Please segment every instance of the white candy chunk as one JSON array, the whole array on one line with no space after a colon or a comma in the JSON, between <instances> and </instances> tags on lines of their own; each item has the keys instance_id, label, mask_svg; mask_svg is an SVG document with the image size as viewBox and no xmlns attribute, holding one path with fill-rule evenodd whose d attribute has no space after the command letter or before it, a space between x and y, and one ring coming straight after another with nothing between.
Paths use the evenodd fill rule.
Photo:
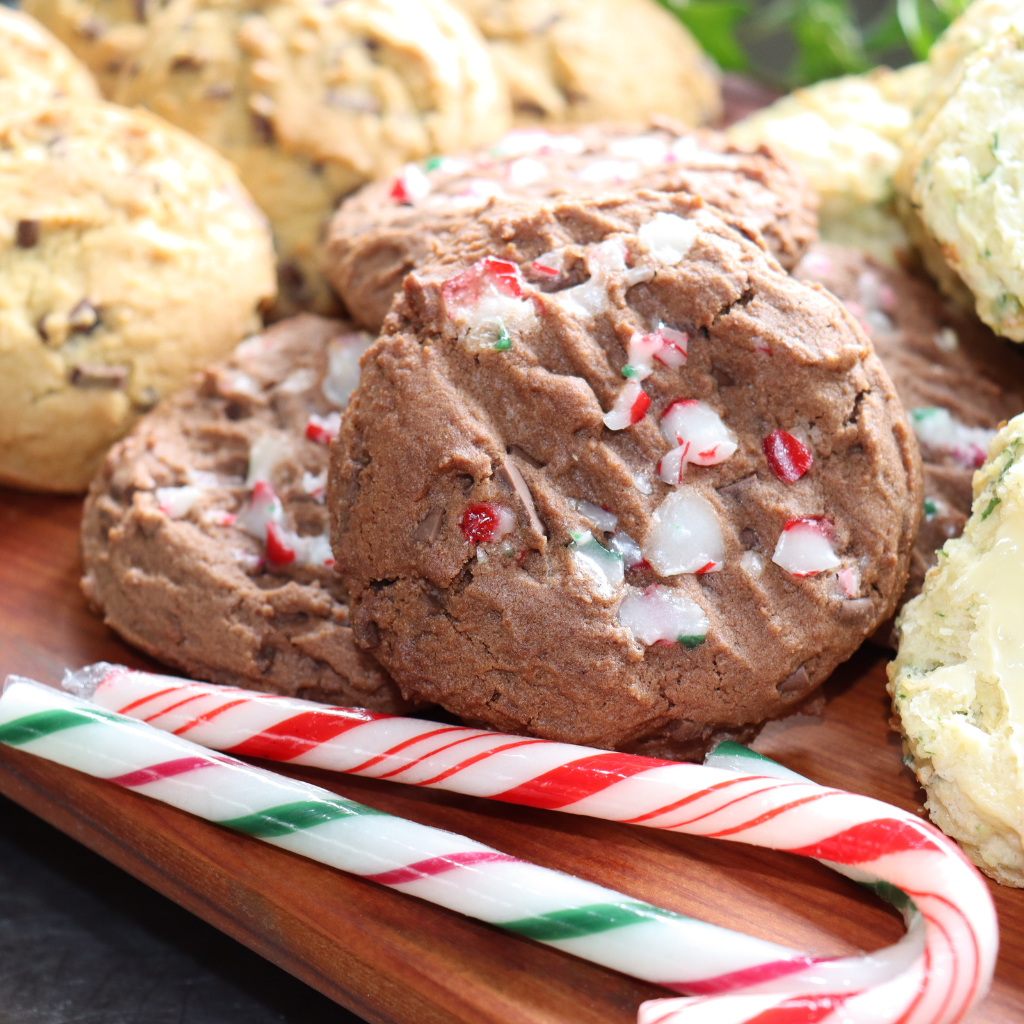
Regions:
<instances>
[{"instance_id":1,"label":"white candy chunk","mask_svg":"<svg viewBox=\"0 0 1024 1024\"><path fill-rule=\"evenodd\" d=\"M253 443L250 449L248 473L245 483L246 487L252 489L259 481L269 481L274 468L289 456L290 446L286 439L276 434L264 434Z\"/></svg>"},{"instance_id":2,"label":"white candy chunk","mask_svg":"<svg viewBox=\"0 0 1024 1024\"><path fill-rule=\"evenodd\" d=\"M507 194L505 190L498 182L488 179L470 179L461 191L449 199L452 205L461 208L475 207L492 198L502 198Z\"/></svg>"},{"instance_id":3,"label":"white candy chunk","mask_svg":"<svg viewBox=\"0 0 1024 1024\"><path fill-rule=\"evenodd\" d=\"M646 475L642 471L638 471L632 475L632 482L637 491L645 495L650 495L653 491L653 487Z\"/></svg>"},{"instance_id":4,"label":"white candy chunk","mask_svg":"<svg viewBox=\"0 0 1024 1024\"><path fill-rule=\"evenodd\" d=\"M563 249L553 251L546 252L532 262L531 267L534 271L552 277L558 276L564 271L565 253Z\"/></svg>"},{"instance_id":5,"label":"white candy chunk","mask_svg":"<svg viewBox=\"0 0 1024 1024\"><path fill-rule=\"evenodd\" d=\"M997 431L979 427L969 427L956 420L947 409L940 407L921 407L912 409L910 413L911 423L918 440L922 447L935 454L948 454L963 468L973 469L981 466L987 456L989 444Z\"/></svg>"},{"instance_id":6,"label":"white candy chunk","mask_svg":"<svg viewBox=\"0 0 1024 1024\"><path fill-rule=\"evenodd\" d=\"M204 489L198 486L187 485L178 487L165 487L157 488L155 492L156 499L160 510L171 519L181 519L187 516L202 496Z\"/></svg>"},{"instance_id":7,"label":"white candy chunk","mask_svg":"<svg viewBox=\"0 0 1024 1024\"><path fill-rule=\"evenodd\" d=\"M497 157L512 157L541 152L559 152L573 155L583 152L584 144L580 138L570 135L555 135L539 129L537 130L518 130L507 133L494 147L491 152Z\"/></svg>"},{"instance_id":8,"label":"white candy chunk","mask_svg":"<svg viewBox=\"0 0 1024 1024\"><path fill-rule=\"evenodd\" d=\"M587 264L590 276L586 282L557 294L559 301L572 313L586 317L593 317L604 311L608 306L608 298L611 274L626 271L625 250L620 240L612 238L604 241L592 249L587 256Z\"/></svg>"},{"instance_id":9,"label":"white candy chunk","mask_svg":"<svg viewBox=\"0 0 1024 1024\"><path fill-rule=\"evenodd\" d=\"M221 478L215 473L207 471L197 470L189 470L187 474L189 483L197 487L204 488L210 488L222 486ZM231 481L236 480L240 483L241 481L237 478L226 478L224 482L223 486L232 486Z\"/></svg>"},{"instance_id":10,"label":"white candy chunk","mask_svg":"<svg viewBox=\"0 0 1024 1024\"><path fill-rule=\"evenodd\" d=\"M637 381L628 381L615 400L612 408L603 417L604 424L611 430L616 431L621 430L642 420L650 403L650 399Z\"/></svg>"},{"instance_id":11,"label":"white candy chunk","mask_svg":"<svg viewBox=\"0 0 1024 1024\"><path fill-rule=\"evenodd\" d=\"M658 361L671 368L677 368L687 363L688 353L688 341L689 337L687 333L662 325L656 333L662 340L662 346L654 356Z\"/></svg>"},{"instance_id":12,"label":"white candy chunk","mask_svg":"<svg viewBox=\"0 0 1024 1024\"><path fill-rule=\"evenodd\" d=\"M802 577L812 576L840 565L840 561L833 551L828 523L823 517L806 517L789 520L786 524L775 548L772 561L795 576Z\"/></svg>"},{"instance_id":13,"label":"white candy chunk","mask_svg":"<svg viewBox=\"0 0 1024 1024\"><path fill-rule=\"evenodd\" d=\"M610 538L608 545L610 549L620 555L626 568L630 568L643 562L643 555L639 544L630 536L620 530Z\"/></svg>"},{"instance_id":14,"label":"white candy chunk","mask_svg":"<svg viewBox=\"0 0 1024 1024\"><path fill-rule=\"evenodd\" d=\"M604 532L612 533L617 529L617 515L591 502L584 500L568 499L571 506L591 525Z\"/></svg>"},{"instance_id":15,"label":"white candy chunk","mask_svg":"<svg viewBox=\"0 0 1024 1024\"><path fill-rule=\"evenodd\" d=\"M349 398L359 381L359 360L374 339L368 332L359 332L342 335L332 341L328 346L328 369L321 386L325 398L341 410L347 406Z\"/></svg>"},{"instance_id":16,"label":"white candy chunk","mask_svg":"<svg viewBox=\"0 0 1024 1024\"><path fill-rule=\"evenodd\" d=\"M283 522L283 507L273 488L265 481L258 481L255 486L249 503L238 514L236 522L239 527L251 536L261 541L265 541L267 524L272 523L279 524Z\"/></svg>"},{"instance_id":17,"label":"white candy chunk","mask_svg":"<svg viewBox=\"0 0 1024 1024\"><path fill-rule=\"evenodd\" d=\"M654 166L665 162L669 154L668 146L663 140L655 136L646 135L629 138L614 140L608 150L616 157L636 160L646 166Z\"/></svg>"},{"instance_id":18,"label":"white candy chunk","mask_svg":"<svg viewBox=\"0 0 1024 1024\"><path fill-rule=\"evenodd\" d=\"M461 325L464 331L460 331L464 344L472 351L480 352L496 348L501 352L511 347L511 332L526 320L535 316L535 306L530 298L518 266L508 261L486 257L444 283L442 290L442 296L449 317Z\"/></svg>"},{"instance_id":19,"label":"white candy chunk","mask_svg":"<svg viewBox=\"0 0 1024 1024\"><path fill-rule=\"evenodd\" d=\"M669 576L686 573L703 573L721 570L725 554L725 546L720 525L712 505L691 486L679 488L670 494L653 514L652 525L647 542L642 549L645 558L660 576Z\"/></svg>"},{"instance_id":20,"label":"white candy chunk","mask_svg":"<svg viewBox=\"0 0 1024 1024\"><path fill-rule=\"evenodd\" d=\"M838 572L837 577L840 589L844 596L848 598L853 598L857 597L860 591L860 581L859 572L854 567L845 567Z\"/></svg>"},{"instance_id":21,"label":"white candy chunk","mask_svg":"<svg viewBox=\"0 0 1024 1024\"><path fill-rule=\"evenodd\" d=\"M536 159L529 157L523 157L508 164L505 171L509 183L514 187L521 188L545 179L549 173L547 165Z\"/></svg>"},{"instance_id":22,"label":"white candy chunk","mask_svg":"<svg viewBox=\"0 0 1024 1024\"><path fill-rule=\"evenodd\" d=\"M579 179L587 183L621 182L629 181L637 177L641 169L637 162L609 159L603 159L592 162L578 172Z\"/></svg>"},{"instance_id":23,"label":"white candy chunk","mask_svg":"<svg viewBox=\"0 0 1024 1024\"><path fill-rule=\"evenodd\" d=\"M696 220L682 218L674 214L660 212L655 215L653 219L640 227L638 234L655 258L667 265L673 265L679 263L692 247L699 230Z\"/></svg>"},{"instance_id":24,"label":"white candy chunk","mask_svg":"<svg viewBox=\"0 0 1024 1024\"><path fill-rule=\"evenodd\" d=\"M305 433L306 438L321 444L327 445L340 433L341 417L339 412L334 411L323 417L313 414L308 417Z\"/></svg>"},{"instance_id":25,"label":"white candy chunk","mask_svg":"<svg viewBox=\"0 0 1024 1024\"><path fill-rule=\"evenodd\" d=\"M613 596L623 583L624 577L623 557L617 553L609 550L598 543L589 530L581 533L573 533L573 542L568 546L574 563L592 582L597 593L605 598Z\"/></svg>"},{"instance_id":26,"label":"white candy chunk","mask_svg":"<svg viewBox=\"0 0 1024 1024\"><path fill-rule=\"evenodd\" d=\"M633 634L639 641L648 646L657 642L678 643L691 648L699 645L705 638L709 625L708 617L698 604L677 590L661 585L653 585L642 592L630 587L619 608L619 622Z\"/></svg>"},{"instance_id":27,"label":"white candy chunk","mask_svg":"<svg viewBox=\"0 0 1024 1024\"><path fill-rule=\"evenodd\" d=\"M232 371L225 374L224 383L220 390L224 394L228 395L237 394L256 399L263 398L263 390L259 383L251 376L241 371Z\"/></svg>"},{"instance_id":28,"label":"white candy chunk","mask_svg":"<svg viewBox=\"0 0 1024 1024\"><path fill-rule=\"evenodd\" d=\"M736 436L729 430L716 412L706 403L696 400L680 400L673 403L661 417L661 429L666 440L676 445L659 463L658 471L661 479L668 484L681 484L687 463L703 466L715 465L724 461L737 450Z\"/></svg>"},{"instance_id":29,"label":"white candy chunk","mask_svg":"<svg viewBox=\"0 0 1024 1024\"><path fill-rule=\"evenodd\" d=\"M412 204L428 195L431 191L431 184L421 169L415 163L408 163L403 168L396 179L392 189L392 197L400 202Z\"/></svg>"},{"instance_id":30,"label":"white candy chunk","mask_svg":"<svg viewBox=\"0 0 1024 1024\"><path fill-rule=\"evenodd\" d=\"M685 364L688 357L688 334L661 325L658 330L650 334L642 335L637 332L633 334L627 348L629 362L623 369L623 375L630 379L643 380L653 372L654 359L671 368L676 368Z\"/></svg>"},{"instance_id":31,"label":"white candy chunk","mask_svg":"<svg viewBox=\"0 0 1024 1024\"><path fill-rule=\"evenodd\" d=\"M299 394L311 388L316 383L316 372L310 368L301 368L292 372L278 387L279 391L291 394Z\"/></svg>"},{"instance_id":32,"label":"white candy chunk","mask_svg":"<svg viewBox=\"0 0 1024 1024\"><path fill-rule=\"evenodd\" d=\"M295 564L311 566L332 566L334 562L333 552L330 545L329 537L326 533L308 537L300 537L288 531L286 542L295 553Z\"/></svg>"},{"instance_id":33,"label":"white candy chunk","mask_svg":"<svg viewBox=\"0 0 1024 1024\"><path fill-rule=\"evenodd\" d=\"M763 572L764 566L764 561L762 556L758 553L752 550L743 551L740 561L741 569L750 576L755 577L759 576Z\"/></svg>"},{"instance_id":34,"label":"white candy chunk","mask_svg":"<svg viewBox=\"0 0 1024 1024\"><path fill-rule=\"evenodd\" d=\"M932 338L937 348L944 352L951 353L958 349L960 344L958 334L953 328L947 326L939 329Z\"/></svg>"},{"instance_id":35,"label":"white candy chunk","mask_svg":"<svg viewBox=\"0 0 1024 1024\"><path fill-rule=\"evenodd\" d=\"M323 503L325 496L327 477L327 471L325 468L320 474L313 474L308 471L304 471L302 481L302 488L305 493L310 495L319 503Z\"/></svg>"},{"instance_id":36,"label":"white candy chunk","mask_svg":"<svg viewBox=\"0 0 1024 1024\"><path fill-rule=\"evenodd\" d=\"M241 549L237 549L233 552L235 560L244 571L249 573L256 572L262 568L265 560L259 556Z\"/></svg>"}]
</instances>

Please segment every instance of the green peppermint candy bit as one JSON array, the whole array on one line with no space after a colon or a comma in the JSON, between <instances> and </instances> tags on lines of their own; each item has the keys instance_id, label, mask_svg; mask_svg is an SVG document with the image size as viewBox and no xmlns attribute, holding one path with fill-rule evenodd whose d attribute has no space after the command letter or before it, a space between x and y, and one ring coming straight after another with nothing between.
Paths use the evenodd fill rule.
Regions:
<instances>
[{"instance_id":1,"label":"green peppermint candy bit","mask_svg":"<svg viewBox=\"0 0 1024 1024\"><path fill-rule=\"evenodd\" d=\"M925 498L923 505L923 509L927 520L931 520L938 512L938 507L935 501L931 498Z\"/></svg>"},{"instance_id":2,"label":"green peppermint candy bit","mask_svg":"<svg viewBox=\"0 0 1024 1024\"><path fill-rule=\"evenodd\" d=\"M1001 502L1001 498L995 495L991 500L984 512L982 513L981 520L983 521L987 519Z\"/></svg>"},{"instance_id":3,"label":"green peppermint candy bit","mask_svg":"<svg viewBox=\"0 0 1024 1024\"><path fill-rule=\"evenodd\" d=\"M681 635L677 637L677 642L686 647L692 649L697 647L705 641L707 635Z\"/></svg>"},{"instance_id":4,"label":"green peppermint candy bit","mask_svg":"<svg viewBox=\"0 0 1024 1024\"><path fill-rule=\"evenodd\" d=\"M497 351L508 351L511 347L511 340L510 336L501 320L498 321L499 331L499 336L493 347Z\"/></svg>"},{"instance_id":5,"label":"green peppermint candy bit","mask_svg":"<svg viewBox=\"0 0 1024 1024\"><path fill-rule=\"evenodd\" d=\"M637 368L629 364L625 364L622 368L621 372L623 377L627 379L631 379L637 376Z\"/></svg>"},{"instance_id":6,"label":"green peppermint candy bit","mask_svg":"<svg viewBox=\"0 0 1024 1024\"><path fill-rule=\"evenodd\" d=\"M439 168L442 163L442 157L438 156L432 156L425 161L424 167L427 172L433 171Z\"/></svg>"}]
</instances>

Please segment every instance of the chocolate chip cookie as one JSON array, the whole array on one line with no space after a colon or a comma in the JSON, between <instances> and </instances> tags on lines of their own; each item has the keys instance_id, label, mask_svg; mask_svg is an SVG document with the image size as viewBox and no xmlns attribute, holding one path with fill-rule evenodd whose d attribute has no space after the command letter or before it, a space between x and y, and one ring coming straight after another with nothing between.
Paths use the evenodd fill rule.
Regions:
<instances>
[{"instance_id":1,"label":"chocolate chip cookie","mask_svg":"<svg viewBox=\"0 0 1024 1024\"><path fill-rule=\"evenodd\" d=\"M438 702L463 718L514 732L675 757L696 755L715 732L789 713L890 614L903 590L920 507L921 479L916 443L891 383L856 320L830 294L789 277L759 245L693 195L640 190L631 195L495 204L451 240L442 258L408 276L380 337L363 360L362 377L332 449L328 494L334 557L349 587L356 640L389 670L406 696Z\"/></svg>"},{"instance_id":2,"label":"chocolate chip cookie","mask_svg":"<svg viewBox=\"0 0 1024 1024\"><path fill-rule=\"evenodd\" d=\"M333 571L324 500L329 442L358 374L358 358L369 339L343 323L307 315L281 323L241 344L230 359L207 370L197 384L151 412L111 451L87 498L82 529L83 591L111 627L132 644L198 678L335 703L393 711L407 706L380 665L353 644L344 587Z\"/></svg>"},{"instance_id":3,"label":"chocolate chip cookie","mask_svg":"<svg viewBox=\"0 0 1024 1024\"><path fill-rule=\"evenodd\" d=\"M358 322L377 331L405 274L443 251L448 239L499 198L581 195L639 187L698 195L758 234L783 266L790 269L816 237L816 198L799 173L764 149L751 151L730 146L720 133L694 132L660 119L642 129L594 125L563 135L541 130L521 130L510 133L490 149L458 157L445 157L407 166L395 177L368 185L344 202L330 225L323 270Z\"/></svg>"}]
</instances>

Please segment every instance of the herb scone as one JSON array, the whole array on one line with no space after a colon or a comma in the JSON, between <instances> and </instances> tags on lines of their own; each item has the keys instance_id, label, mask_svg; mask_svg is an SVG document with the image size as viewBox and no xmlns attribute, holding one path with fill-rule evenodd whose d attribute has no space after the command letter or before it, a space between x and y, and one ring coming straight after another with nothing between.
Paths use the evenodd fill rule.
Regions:
<instances>
[{"instance_id":1,"label":"herb scone","mask_svg":"<svg viewBox=\"0 0 1024 1024\"><path fill-rule=\"evenodd\" d=\"M926 805L934 823L959 842L973 863L999 882L1024 887L1024 619L1020 594L1024 568L1024 416L1015 417L993 439L987 462L974 478L974 509L961 538L947 542L919 597L908 603L898 621L901 637L897 658L889 667L889 690L904 739L907 760L927 792Z\"/></svg>"},{"instance_id":2,"label":"herb scone","mask_svg":"<svg viewBox=\"0 0 1024 1024\"><path fill-rule=\"evenodd\" d=\"M363 359L362 377L332 450L328 500L336 565L349 586L355 637L392 675L407 696L438 702L461 717L515 732L676 757L699 756L713 734L789 713L890 614L904 586L919 513L921 474L916 445L891 383L859 326L834 297L795 281L757 244L694 196L640 190L630 195L496 204L454 238L443 259L409 276L379 339Z\"/></svg>"}]
</instances>

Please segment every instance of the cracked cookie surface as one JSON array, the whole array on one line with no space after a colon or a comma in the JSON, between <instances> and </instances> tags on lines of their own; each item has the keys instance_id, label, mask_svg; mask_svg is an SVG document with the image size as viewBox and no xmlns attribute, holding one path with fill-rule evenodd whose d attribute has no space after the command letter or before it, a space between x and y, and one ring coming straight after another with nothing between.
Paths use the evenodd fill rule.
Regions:
<instances>
[{"instance_id":1,"label":"cracked cookie surface","mask_svg":"<svg viewBox=\"0 0 1024 1024\"><path fill-rule=\"evenodd\" d=\"M258 306L274 293L273 251L265 219L242 188L230 164L196 140L147 113L98 102L54 101L6 113L0 119L0 284L0 482L42 490L84 491L110 445L124 435L139 415L186 383L194 372L225 353L259 324Z\"/></svg>"},{"instance_id":2,"label":"cracked cookie surface","mask_svg":"<svg viewBox=\"0 0 1024 1024\"><path fill-rule=\"evenodd\" d=\"M405 692L503 730L669 756L697 756L713 733L788 713L891 612L904 586L921 498L917 449L891 384L861 330L835 298L788 277L762 250L695 197L640 191L631 196L495 205L452 241L442 260L408 277L380 338L364 357L362 377L332 450L328 500L337 566L349 586L356 639L385 665Z\"/></svg>"},{"instance_id":3,"label":"cracked cookie surface","mask_svg":"<svg viewBox=\"0 0 1024 1024\"><path fill-rule=\"evenodd\" d=\"M734 148L719 132L693 132L662 118L642 127L596 125L558 134L538 129L513 131L486 150L407 165L395 178L368 184L344 202L332 220L325 248L324 271L354 317L370 329L378 330L406 273L441 254L450 237L460 231L496 199L589 194L640 186L667 192L679 191L698 195L760 235L771 253L790 270L816 236L816 197L798 172L766 150Z\"/></svg>"},{"instance_id":4,"label":"cracked cookie surface","mask_svg":"<svg viewBox=\"0 0 1024 1024\"><path fill-rule=\"evenodd\" d=\"M318 700L394 712L407 706L379 664L353 644L344 587L333 571L324 500L328 439L337 427L338 414L358 376L358 356L368 340L342 322L306 315L280 324L242 343L228 360L207 369L198 384L158 407L110 452L87 497L82 527L83 591L111 627L132 644L198 678Z\"/></svg>"}]
</instances>

